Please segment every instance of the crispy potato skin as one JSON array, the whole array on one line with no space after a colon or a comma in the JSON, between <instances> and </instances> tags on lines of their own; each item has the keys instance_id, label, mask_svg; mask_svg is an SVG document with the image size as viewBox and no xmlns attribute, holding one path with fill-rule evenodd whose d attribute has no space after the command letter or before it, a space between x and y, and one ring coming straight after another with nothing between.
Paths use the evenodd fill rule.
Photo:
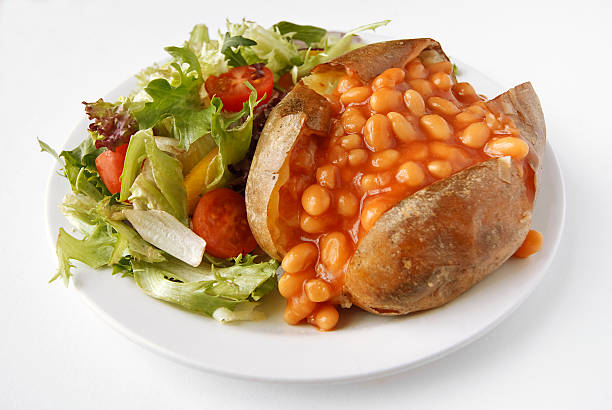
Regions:
<instances>
[{"instance_id":1,"label":"crispy potato skin","mask_svg":"<svg viewBox=\"0 0 612 410\"><path fill-rule=\"evenodd\" d=\"M345 69L356 75L364 82L369 82L382 72L391 67L403 67L410 61L418 57L422 51L426 49L434 51L440 55L440 59L448 60L447 56L443 52L439 43L432 39L426 38L420 39L398 40L376 43L371 44L354 50L339 57L329 62L315 67L313 71L315 73L329 70L340 69Z\"/></svg>"},{"instance_id":2,"label":"crispy potato skin","mask_svg":"<svg viewBox=\"0 0 612 410\"><path fill-rule=\"evenodd\" d=\"M520 246L531 226L531 204L527 196L517 163L497 158L476 165L419 191L401 202L382 216L361 242L346 274L344 288L353 303L371 312L386 315L404 314L440 306L460 295L501 265Z\"/></svg>"},{"instance_id":3,"label":"crispy potato skin","mask_svg":"<svg viewBox=\"0 0 612 410\"><path fill-rule=\"evenodd\" d=\"M269 255L278 260L282 258L275 245L268 224L268 206L272 192L277 182L279 172L303 128L307 128L313 132L324 134L328 132L331 116L330 105L326 99L302 84L298 84L272 111L261 134L253 159L247 182L245 193L248 220L252 231L260 247Z\"/></svg>"},{"instance_id":4,"label":"crispy potato skin","mask_svg":"<svg viewBox=\"0 0 612 410\"><path fill-rule=\"evenodd\" d=\"M518 163L507 158L494 158L483 163L478 164L422 189L402 201L383 215L361 241L345 277L344 291L353 303L371 312L383 315L397 315L434 308L449 302L473 286L496 269L513 254L522 243L530 228L533 202L530 198ZM545 145L545 125L539 101L530 83L524 83L495 98L493 102L503 102L505 112L512 117L521 134L534 148L527 160L537 174Z\"/></svg>"},{"instance_id":5,"label":"crispy potato skin","mask_svg":"<svg viewBox=\"0 0 612 410\"><path fill-rule=\"evenodd\" d=\"M531 146L530 153L526 159L530 166L536 174L536 185L541 172L540 159L544 153L546 142L546 127L543 114L539 100L530 82L526 82L515 87L500 95L486 104L494 110L498 109L506 115L512 118L514 123L521 135Z\"/></svg>"},{"instance_id":6,"label":"crispy potato skin","mask_svg":"<svg viewBox=\"0 0 612 410\"><path fill-rule=\"evenodd\" d=\"M346 273L343 298L373 313L384 315L398 315L432 308L445 304L470 288L500 266L522 243L531 225L532 201L517 163L506 158L495 158L471 167L425 188L406 198L382 216L360 243ZM280 260L284 254L275 244L270 231L268 212L270 197L278 180L278 173L303 129L322 134L329 132L331 109L327 99L299 83L272 112L267 122L256 150L246 188L247 213L252 231L262 249L271 256ZM345 70L353 73L366 82L390 67L402 66L419 55L440 60L448 60L438 43L430 39L395 40L365 46L315 68L314 72ZM539 101L529 82L513 88L486 104L511 116L521 134L532 146L527 161L538 176L540 168L540 159L545 146L545 124Z\"/></svg>"}]
</instances>

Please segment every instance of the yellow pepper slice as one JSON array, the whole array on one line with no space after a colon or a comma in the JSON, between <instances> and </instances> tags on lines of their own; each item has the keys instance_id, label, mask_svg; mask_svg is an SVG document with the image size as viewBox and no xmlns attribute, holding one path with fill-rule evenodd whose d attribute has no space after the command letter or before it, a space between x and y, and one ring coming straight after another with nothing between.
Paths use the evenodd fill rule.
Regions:
<instances>
[{"instance_id":1,"label":"yellow pepper slice","mask_svg":"<svg viewBox=\"0 0 612 410\"><path fill-rule=\"evenodd\" d=\"M218 154L218 146L209 152L206 156L197 163L184 179L184 183L187 195L187 202L188 212L190 216L193 214L199 200L203 193L208 181L211 179L208 173L209 168L212 162Z\"/></svg>"}]
</instances>

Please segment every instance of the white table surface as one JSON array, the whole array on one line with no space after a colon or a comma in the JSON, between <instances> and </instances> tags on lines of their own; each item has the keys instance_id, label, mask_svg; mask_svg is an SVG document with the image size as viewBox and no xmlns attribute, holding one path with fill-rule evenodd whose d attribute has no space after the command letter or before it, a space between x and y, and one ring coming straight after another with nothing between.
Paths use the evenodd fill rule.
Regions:
<instances>
[{"instance_id":1,"label":"white table surface","mask_svg":"<svg viewBox=\"0 0 612 410\"><path fill-rule=\"evenodd\" d=\"M546 5L531 1L500 2L486 1L375 2L367 7L333 1L285 2L244 1L214 2L173 0L168 2L0 0L0 90L1 198L0 371L0 409L80 409L143 408L209 409L365 408L490 409L602 409L611 407L612 317L612 170L612 90L609 72L612 62L610 56L612 3L608 1L556 1ZM283 19L326 27L351 27L387 18L394 21L379 33L399 37L432 36L441 42L449 55L456 56L508 87L530 79L540 96L547 122L548 136L560 159L567 187L567 224L559 252L544 281L520 308L495 329L471 345L424 367L375 381L340 385L288 385L245 382L207 374L157 356L119 335L86 306L74 289L47 283L57 264L47 236L44 214L46 181L53 164L51 157L38 152L36 136L59 148L83 113L81 101L97 99L140 68L164 57L163 46L182 44L193 24L202 22L217 29L226 17L235 20L244 16L267 25Z\"/></svg>"}]
</instances>

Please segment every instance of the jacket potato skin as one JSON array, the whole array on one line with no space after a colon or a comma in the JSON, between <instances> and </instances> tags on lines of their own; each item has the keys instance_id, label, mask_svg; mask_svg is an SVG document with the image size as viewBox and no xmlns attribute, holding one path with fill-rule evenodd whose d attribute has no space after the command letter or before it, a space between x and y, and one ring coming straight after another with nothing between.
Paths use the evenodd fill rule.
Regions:
<instances>
[{"instance_id":1,"label":"jacket potato skin","mask_svg":"<svg viewBox=\"0 0 612 410\"><path fill-rule=\"evenodd\" d=\"M536 174L536 185L541 172L540 160L544 152L546 143L546 129L545 122L541 106L538 98L530 82L526 82L517 86L498 96L487 103L491 108L499 110L512 119L521 136L527 141L532 148L526 160L532 169Z\"/></svg>"},{"instance_id":2,"label":"jacket potato skin","mask_svg":"<svg viewBox=\"0 0 612 410\"><path fill-rule=\"evenodd\" d=\"M522 243L531 226L531 204L517 163L506 158L496 158L476 165L418 191L385 213L361 241L345 276L344 292L353 303L368 311L383 315L398 315L433 308L444 304L460 295L497 268L514 253Z\"/></svg>"},{"instance_id":3,"label":"jacket potato skin","mask_svg":"<svg viewBox=\"0 0 612 410\"><path fill-rule=\"evenodd\" d=\"M331 106L325 98L302 84L297 84L272 111L263 129L254 155L246 185L245 196L248 220L251 229L260 247L269 255L278 260L282 259L273 240L268 223L268 206L274 189L278 181L279 173L298 137L305 127L312 132L323 134L328 132L331 116Z\"/></svg>"},{"instance_id":4,"label":"jacket potato skin","mask_svg":"<svg viewBox=\"0 0 612 410\"><path fill-rule=\"evenodd\" d=\"M531 226L531 214L536 192L530 192L518 163L507 157L491 159L468 168L422 189L403 200L383 215L361 241L345 276L344 293L353 303L368 311L383 315L399 315L438 307L456 298L496 269L511 256L523 242ZM526 160L537 176L545 144L545 124L539 101L530 83L524 83L497 97L488 104L497 108L496 103L503 103L506 114L511 116L522 137L534 148Z\"/></svg>"},{"instance_id":5,"label":"jacket potato skin","mask_svg":"<svg viewBox=\"0 0 612 410\"><path fill-rule=\"evenodd\" d=\"M496 269L516 251L529 231L536 187L525 185L524 171L518 163L508 157L490 159L419 190L382 215L361 241L345 275L344 294L335 299L345 307L352 303L378 315L399 315L441 306L463 293ZM252 231L262 249L271 256L281 260L285 251L274 242L269 215L271 198L283 167L292 148L304 128L326 136L331 124L331 104L323 97L300 82L272 112L261 135L254 157L246 188L247 214ZM350 52L313 70L315 74L330 71L351 72L367 83L387 68L402 66L418 56L436 61L449 61L439 44L432 39L414 39L372 44ZM531 84L524 83L486 103L495 111L501 111L510 116L531 149L526 161L538 176L545 143L545 126L540 104Z\"/></svg>"},{"instance_id":6,"label":"jacket potato skin","mask_svg":"<svg viewBox=\"0 0 612 410\"><path fill-rule=\"evenodd\" d=\"M434 58L438 61L449 60L438 42L432 39L426 38L420 39L396 40L371 44L354 50L326 63L319 65L313 69L313 73L319 73L331 70L347 70L359 77L362 82L366 83L371 81L379 74L389 68L394 67L403 67L408 62L418 57L424 50L428 50L430 54L430 58Z\"/></svg>"},{"instance_id":7,"label":"jacket potato skin","mask_svg":"<svg viewBox=\"0 0 612 410\"><path fill-rule=\"evenodd\" d=\"M280 171L297 139L304 128L314 133L327 134L331 123L331 104L322 96L305 85L300 81L272 111L261 134L253 159L246 186L245 195L249 225L260 247L269 255L280 261L283 256L275 244L268 221L268 215L270 199L278 180ZM367 45L345 54L327 63L315 67L313 72L318 73L329 71L350 71L359 76L362 81L369 81L381 72L391 67L402 66L419 56L424 51L430 54L428 58L432 58L438 61L448 60L439 43L431 39L408 39L391 41Z\"/></svg>"}]
</instances>

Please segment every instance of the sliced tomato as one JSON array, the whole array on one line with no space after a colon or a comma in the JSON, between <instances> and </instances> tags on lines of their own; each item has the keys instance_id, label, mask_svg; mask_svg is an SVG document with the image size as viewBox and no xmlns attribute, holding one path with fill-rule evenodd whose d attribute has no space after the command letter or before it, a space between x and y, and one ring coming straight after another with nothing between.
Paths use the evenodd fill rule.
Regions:
<instances>
[{"instance_id":1,"label":"sliced tomato","mask_svg":"<svg viewBox=\"0 0 612 410\"><path fill-rule=\"evenodd\" d=\"M273 72L262 64L259 63L247 66L236 67L218 76L211 76L206 80L205 85L206 91L211 97L215 95L220 98L226 111L237 112L241 110L244 102L248 101L251 91L243 84L246 80L254 87L257 92L257 100L261 99L265 95L265 99L260 103L262 104L268 101L272 94L273 88Z\"/></svg>"},{"instance_id":2,"label":"sliced tomato","mask_svg":"<svg viewBox=\"0 0 612 410\"><path fill-rule=\"evenodd\" d=\"M102 181L111 194L114 194L120 192L121 186L121 182L120 177L123 170L128 144L126 143L116 147L115 151L107 150L101 153L95 160L95 164Z\"/></svg>"},{"instance_id":3,"label":"sliced tomato","mask_svg":"<svg viewBox=\"0 0 612 410\"><path fill-rule=\"evenodd\" d=\"M219 188L203 195L200 199L192 218L193 226L193 231L207 242L206 252L215 257L228 258L248 253L254 250L257 244L251 232L247 218L245 200L240 194L227 188Z\"/></svg>"}]
</instances>

